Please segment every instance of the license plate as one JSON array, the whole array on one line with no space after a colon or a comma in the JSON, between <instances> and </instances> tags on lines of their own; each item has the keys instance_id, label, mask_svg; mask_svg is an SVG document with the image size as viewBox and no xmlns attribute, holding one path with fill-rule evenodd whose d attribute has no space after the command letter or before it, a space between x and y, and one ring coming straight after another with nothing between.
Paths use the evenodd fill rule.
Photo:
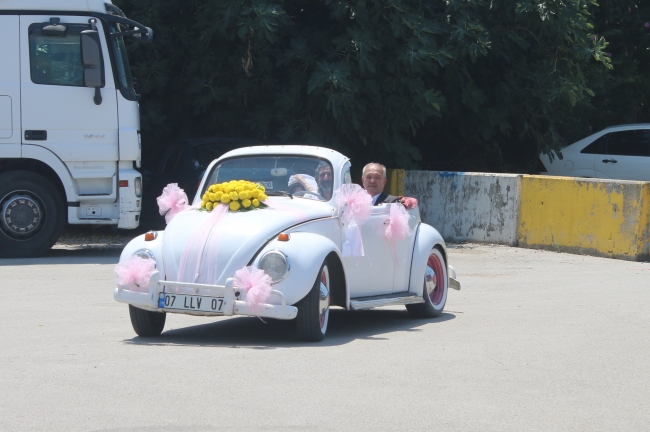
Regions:
<instances>
[{"instance_id":1,"label":"license plate","mask_svg":"<svg viewBox=\"0 0 650 432\"><path fill-rule=\"evenodd\" d=\"M224 297L210 297L178 294L164 293L160 293L158 308L171 309L176 309L192 311L214 312L217 313L223 312L224 302Z\"/></svg>"}]
</instances>

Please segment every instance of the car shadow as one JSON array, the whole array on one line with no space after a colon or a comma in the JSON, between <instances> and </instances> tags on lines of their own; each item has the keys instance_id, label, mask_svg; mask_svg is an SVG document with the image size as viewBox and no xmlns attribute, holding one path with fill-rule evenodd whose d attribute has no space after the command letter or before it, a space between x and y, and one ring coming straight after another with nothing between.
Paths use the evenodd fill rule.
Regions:
<instances>
[{"instance_id":1,"label":"car shadow","mask_svg":"<svg viewBox=\"0 0 650 432\"><path fill-rule=\"evenodd\" d=\"M157 346L193 346L264 349L304 347L322 347L343 345L359 339L380 341L388 339L387 335L397 332L420 332L423 325L436 325L455 318L453 313L443 313L440 317L429 319L412 319L406 310L378 309L359 311L349 311L341 309L331 309L327 334L322 342L305 342L298 339L295 329L295 322L265 319L265 323L257 317L236 317L205 324L165 331L160 336L153 338L136 337L122 341L127 344Z\"/></svg>"},{"instance_id":2,"label":"car shadow","mask_svg":"<svg viewBox=\"0 0 650 432\"><path fill-rule=\"evenodd\" d=\"M123 247L94 247L70 249L52 249L42 256L38 258L20 258L0 259L0 266L35 265L62 264L117 264Z\"/></svg>"}]
</instances>

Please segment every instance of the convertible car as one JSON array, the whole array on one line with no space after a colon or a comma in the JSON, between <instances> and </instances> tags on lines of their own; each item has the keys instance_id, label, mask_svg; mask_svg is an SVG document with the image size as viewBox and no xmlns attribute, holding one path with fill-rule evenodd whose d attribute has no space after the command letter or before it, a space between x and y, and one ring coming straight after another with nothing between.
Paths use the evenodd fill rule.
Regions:
<instances>
[{"instance_id":1,"label":"convertible car","mask_svg":"<svg viewBox=\"0 0 650 432\"><path fill-rule=\"evenodd\" d=\"M418 207L407 211L399 204L370 205L370 198L359 186L351 184L350 159L331 149L309 146L254 146L231 151L210 163L192 203L169 219L165 230L146 233L132 240L123 250L120 263L128 263L136 257L139 263L150 270L139 283L121 281L114 292L115 300L129 304L131 322L136 334L145 337L158 336L163 330L167 313L209 316L240 315L295 321L298 335L308 341L322 340L327 331L330 306L356 310L403 304L413 317L424 318L440 316L445 306L449 288L461 289L454 270L450 265L444 240L434 228L421 222ZM296 178L311 178L309 190L290 188ZM402 235L389 235L391 224L397 227L397 218L402 221Z\"/></svg>"}]
</instances>

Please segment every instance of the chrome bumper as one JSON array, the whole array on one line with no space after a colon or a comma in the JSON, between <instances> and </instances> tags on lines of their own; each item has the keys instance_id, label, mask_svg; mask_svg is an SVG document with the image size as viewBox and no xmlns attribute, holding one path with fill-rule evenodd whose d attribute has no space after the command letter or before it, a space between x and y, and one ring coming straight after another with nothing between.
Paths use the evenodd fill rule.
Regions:
<instances>
[{"instance_id":1,"label":"chrome bumper","mask_svg":"<svg viewBox=\"0 0 650 432\"><path fill-rule=\"evenodd\" d=\"M294 319L297 315L297 308L293 306L287 306L283 294L273 289L270 294L280 298L281 304L277 305L267 303L258 305L255 312L245 301L237 300L235 294L235 289L233 285L233 278L228 278L225 285L212 285L160 280L159 272L155 271L150 278L147 292L130 291L124 286L119 285L114 291L114 299L119 302L127 303L140 308L151 311L206 316L222 316L243 315L265 317L286 320ZM165 293L167 288L171 287L194 290L193 295L204 295L208 297L223 297L224 301L222 312L218 313L180 309L159 308L159 301L160 295Z\"/></svg>"}]
</instances>

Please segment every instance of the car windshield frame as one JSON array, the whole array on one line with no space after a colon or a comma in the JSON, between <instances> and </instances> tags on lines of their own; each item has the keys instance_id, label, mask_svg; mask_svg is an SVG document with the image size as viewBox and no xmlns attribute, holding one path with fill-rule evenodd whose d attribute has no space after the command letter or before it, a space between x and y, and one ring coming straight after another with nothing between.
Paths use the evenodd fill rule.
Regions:
<instances>
[{"instance_id":1,"label":"car windshield frame","mask_svg":"<svg viewBox=\"0 0 650 432\"><path fill-rule=\"evenodd\" d=\"M273 192L277 192L281 195L289 193L288 179L294 174L308 175L316 178L316 168L326 164L334 176L334 166L330 161L324 158L312 155L288 154L278 154L268 155L253 154L234 156L221 160L212 167L206 177L206 180L198 196L202 196L210 185L226 182L233 180L245 180L262 184L266 189L267 195L273 195ZM286 174L273 176L269 170L268 177L261 178L256 178L256 175L240 176L227 175L223 178L219 180L219 170L224 169L223 164L235 161L249 159L275 159L274 168L270 169L286 169ZM284 166L277 166L277 162L281 159L289 159L287 158L305 159L304 163L309 163L313 160L314 167L313 171L302 172L292 172L292 170ZM292 194L293 197L302 198L324 202L330 200L333 193L334 179L332 176L329 194L331 194L329 200L318 193L311 193L308 191L298 194ZM269 167L258 167L259 170L269 169ZM271 188L266 186L269 186L267 178L272 182ZM242 171L247 168L241 167ZM258 172L257 177L261 177Z\"/></svg>"}]
</instances>

